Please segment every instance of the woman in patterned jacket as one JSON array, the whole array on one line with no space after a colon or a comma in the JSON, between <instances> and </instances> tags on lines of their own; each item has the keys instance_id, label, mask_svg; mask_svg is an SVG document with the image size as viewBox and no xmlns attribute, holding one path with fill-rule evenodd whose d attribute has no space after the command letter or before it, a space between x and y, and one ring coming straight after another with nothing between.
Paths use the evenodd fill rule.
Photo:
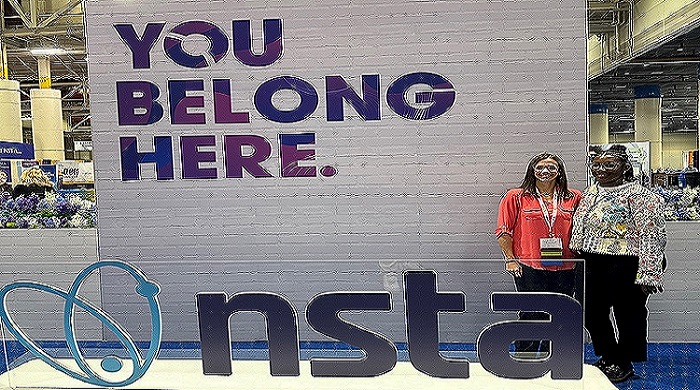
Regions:
<instances>
[{"instance_id":1,"label":"woman in patterned jacket","mask_svg":"<svg viewBox=\"0 0 700 390\"><path fill-rule=\"evenodd\" d=\"M634 374L632 362L647 361L647 301L650 294L662 291L663 260L666 241L665 221L663 215L663 200L634 180L632 168L626 148L622 145L612 145L607 149L593 148L590 167L597 182L584 191L582 200L574 216L570 248L579 252L581 257L585 259L585 293L584 297L585 325L590 334L596 355L602 356L594 365L603 371L613 383L625 381ZM614 321L610 316L610 308L614 314Z\"/></svg>"}]
</instances>

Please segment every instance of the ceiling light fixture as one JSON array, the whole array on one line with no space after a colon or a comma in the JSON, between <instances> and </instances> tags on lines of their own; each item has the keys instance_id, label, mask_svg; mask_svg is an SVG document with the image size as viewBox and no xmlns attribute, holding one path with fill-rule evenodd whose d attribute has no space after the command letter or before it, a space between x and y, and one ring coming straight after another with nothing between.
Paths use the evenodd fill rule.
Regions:
<instances>
[{"instance_id":1,"label":"ceiling light fixture","mask_svg":"<svg viewBox=\"0 0 700 390\"><path fill-rule=\"evenodd\" d=\"M58 55L65 54L66 52L63 48L51 47L39 47L35 48L32 48L28 51L35 56L45 56Z\"/></svg>"}]
</instances>

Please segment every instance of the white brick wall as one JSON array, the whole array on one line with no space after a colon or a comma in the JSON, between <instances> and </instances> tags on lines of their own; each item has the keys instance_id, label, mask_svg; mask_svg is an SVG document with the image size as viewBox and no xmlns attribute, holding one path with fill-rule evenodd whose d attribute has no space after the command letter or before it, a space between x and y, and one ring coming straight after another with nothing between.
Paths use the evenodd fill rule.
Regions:
<instances>
[{"instance_id":1,"label":"white brick wall","mask_svg":"<svg viewBox=\"0 0 700 390\"><path fill-rule=\"evenodd\" d=\"M26 281L44 284L65 292L69 289L77 274L88 265L97 261L97 235L95 229L1 229L0 234L0 272L0 286L5 286L12 282ZM63 325L63 317L65 300L55 294L24 289L18 289L7 294L7 307L13 319L32 339L45 340L65 340ZM102 336L101 324L76 307L76 336L82 340L99 340ZM85 280L79 291L80 296L97 307L102 307L99 274ZM9 333L5 330L4 335L10 337Z\"/></svg>"},{"instance_id":2,"label":"white brick wall","mask_svg":"<svg viewBox=\"0 0 700 390\"><path fill-rule=\"evenodd\" d=\"M529 157L546 149L561 154L568 163L573 185L580 187L584 180L586 114L585 37L585 2L581 0L496 2L483 0L427 2L417 1L324 1L297 2L223 1L127 2L95 0L86 4L90 58L91 99L100 225L100 254L106 258L124 258L133 261L261 261L321 259L328 261L385 258L443 258L486 257L498 254L491 237L499 194L520 183ZM121 182L118 136L136 135L143 150L151 150L153 135L173 135L176 146L180 135L216 134L219 176L223 175L221 138L225 134L258 134L273 142L273 158L263 165L278 176L278 133L316 132L317 166L331 164L339 170L335 177L297 178L182 180L178 152L175 156L175 181ZM281 61L256 70L239 63L231 54L207 70L189 69L175 64L164 55L161 38L153 48L151 70L132 70L131 55L111 24L132 22L139 33L147 22L167 21L165 32L187 19L213 21L231 36L231 20L250 19L255 37L260 37L264 18L282 18L285 50ZM162 121L148 126L117 126L115 81L144 79L160 85L162 96L167 96L167 79L204 78L207 125L169 125L168 108ZM410 121L393 114L386 102L386 89L398 76L414 72L433 72L444 76L456 87L457 101L447 114L429 121ZM311 83L319 93L319 106L310 118L295 124L281 124L268 121L255 111L251 99L261 82L280 75L295 75ZM382 121L362 121L347 104L343 123L326 121L324 76L342 75L359 91L360 74L381 74ZM250 125L212 124L211 78L231 78L234 108L251 113ZM143 167L143 176L153 178L153 168Z\"/></svg>"},{"instance_id":3,"label":"white brick wall","mask_svg":"<svg viewBox=\"0 0 700 390\"><path fill-rule=\"evenodd\" d=\"M467 301L467 313L446 315L441 318L441 336L444 341L475 342L477 333L487 324L506 316L490 312L487 295L494 291L509 291L513 289L511 280L501 271L500 261L489 267L486 262L462 261L348 261L340 263L308 262L238 262L201 264L186 260L179 263L143 263L141 267L148 277L156 280L162 288L164 340L198 341L194 293L201 291L221 291L231 294L236 292L268 290L282 293L294 302L300 314L307 301L319 292L343 290L386 290L392 292L395 314L365 317L359 321L400 341L405 337L402 321L403 302L395 272L405 269L434 269L439 271L438 284L440 291L464 291ZM30 280L66 290L80 270L96 260L96 230L47 230L0 230L0 247L13 249L0 253L0 286L18 280ZM669 222L667 255L669 262L664 293L650 297L649 340L653 342L700 342L700 330L697 326L700 316L700 272L696 269L700 255L700 222ZM100 286L97 279L89 279L81 291L88 301L106 308L136 336L144 337L148 319L142 312L147 309L137 303L129 280L103 269ZM64 339L63 331L55 321L63 311L62 302L46 295L33 294L22 298L24 303L17 321L29 326L28 332L42 339ZM262 334L260 318L255 315L237 314L233 323L253 326L254 331L238 330L234 334L237 340L259 339ZM86 339L100 338L100 326L87 316L81 316L76 322L85 333ZM299 320L302 338L312 335L301 313ZM54 313L48 323L46 313ZM322 339L318 334L313 340Z\"/></svg>"},{"instance_id":4,"label":"white brick wall","mask_svg":"<svg viewBox=\"0 0 700 390\"><path fill-rule=\"evenodd\" d=\"M179 293L163 298L164 315L177 318L180 329L171 336L193 339L191 317L180 319L180 310L190 314L193 307L181 307L181 302L193 302L193 294L203 286L225 291L241 281L224 270L247 267L250 261L262 269L315 271L345 267L350 260L495 258L500 253L492 235L500 194L521 182L529 157L545 149L560 154L567 162L573 187L583 186L586 124L585 2L581 0L551 1L358 1L262 2L257 0L206 2L192 0L131 2L93 0L86 3L94 147L99 213L101 259L117 258L135 262L163 278L161 282ZM339 170L335 177L294 178L182 180L179 153L175 153L175 181L155 181L152 167L142 167L143 181L122 182L118 138L126 135L137 136L141 151L149 151L153 135L172 135L174 146L182 135L216 135L219 176L223 176L222 137L226 134L256 134L273 142L273 157L262 165L278 177L278 133L316 132L316 166L331 165ZM151 69L132 70L131 54L113 29L114 23L133 23L139 34L147 22L167 21L165 32L186 20L205 20L218 25L231 37L231 20L250 19L256 48L261 48L262 19L283 19L284 53L279 61L263 68L244 67L229 51L227 58L207 69L190 69L177 65L165 56L161 38L152 50ZM168 79L204 79L206 125L170 125L168 107L162 121L148 126L118 126L115 82L127 80L147 80L160 85L162 103L167 95ZM393 113L386 102L386 88L401 75L415 72L437 73L448 79L456 89L456 102L447 114L428 121L409 121ZM298 123L282 124L269 121L256 112L251 99L260 83L280 75L294 75L311 83L319 94L319 106L310 117ZM361 74L380 74L381 121L362 121L347 104L343 123L326 121L324 76L341 75L359 92ZM213 124L211 79L215 78L231 78L234 109L251 112L250 124L227 125ZM329 281L312 279L297 287L321 292ZM119 297L119 283L104 285L106 297ZM128 299L114 298L117 311L130 312ZM294 107L293 99L277 96L281 107ZM182 265L189 273L171 272L174 263ZM285 284L295 296L294 279ZM200 273L211 268L215 274Z\"/></svg>"}]
</instances>

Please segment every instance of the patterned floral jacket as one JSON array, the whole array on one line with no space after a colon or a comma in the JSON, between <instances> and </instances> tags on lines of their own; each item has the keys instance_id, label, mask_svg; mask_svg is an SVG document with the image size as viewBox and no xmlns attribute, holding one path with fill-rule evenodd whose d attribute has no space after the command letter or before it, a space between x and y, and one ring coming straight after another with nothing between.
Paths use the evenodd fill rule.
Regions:
<instances>
[{"instance_id":1,"label":"patterned floral jacket","mask_svg":"<svg viewBox=\"0 0 700 390\"><path fill-rule=\"evenodd\" d=\"M574 216L570 248L574 250L601 254L622 255L633 255L639 257L639 266L635 284L662 286L662 264L666 242L665 220L663 210L663 199L638 183L634 182L615 187L600 187L596 184L589 187L583 192L583 198Z\"/></svg>"}]
</instances>

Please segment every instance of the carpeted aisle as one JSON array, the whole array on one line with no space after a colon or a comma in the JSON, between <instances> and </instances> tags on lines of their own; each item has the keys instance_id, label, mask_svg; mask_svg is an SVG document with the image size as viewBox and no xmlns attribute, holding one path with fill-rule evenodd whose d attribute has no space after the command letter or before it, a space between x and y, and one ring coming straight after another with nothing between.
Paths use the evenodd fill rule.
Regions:
<instances>
[{"instance_id":1,"label":"carpeted aisle","mask_svg":"<svg viewBox=\"0 0 700 390\"><path fill-rule=\"evenodd\" d=\"M128 389L194 389L207 388L212 389L259 388L262 384L269 389L357 389L405 390L409 388L456 389L522 389L603 390L607 389L636 390L700 390L700 344L649 344L648 362L635 363L635 377L616 386L609 383L602 373L590 365L596 360L590 344L585 349L584 381L553 381L547 377L529 381L496 378L486 372L474 361L475 353L472 345L465 345L453 351L455 358L466 358L471 361L469 380L460 380L432 378L418 372L409 365L406 348L399 348L399 364L392 372L377 378L311 378L307 359L312 356L320 357L335 349L326 345L319 349L314 349L320 345L301 345L301 377L270 377L265 343L256 342L237 346L234 350L234 375L227 377L202 376L199 347L197 343L165 343L161 345L160 356L145 376ZM91 387L61 374L37 359L33 359L19 343L8 340L2 349L8 360L0 359L0 389L18 388L47 389L61 388L65 389ZM41 345L53 356L68 357L64 342L46 342ZM114 343L95 343L92 357L109 355ZM340 357L355 353L341 347L333 352L333 356Z\"/></svg>"},{"instance_id":2,"label":"carpeted aisle","mask_svg":"<svg viewBox=\"0 0 700 390\"><path fill-rule=\"evenodd\" d=\"M636 375L628 381L618 384L617 388L623 390L700 390L700 344L675 343L677 344L649 344L647 362L634 364ZM585 361L589 364L596 360L591 348L587 345Z\"/></svg>"},{"instance_id":3,"label":"carpeted aisle","mask_svg":"<svg viewBox=\"0 0 700 390\"><path fill-rule=\"evenodd\" d=\"M201 371L201 362L193 359L185 360L157 359L142 378L132 385L128 385L123 389L144 390L160 389L179 390L209 389L232 390L268 389L273 390L305 390L309 389L322 390L395 390L418 389L447 390L500 390L507 389L530 390L577 390L582 389L615 390L600 371L591 366L585 366L583 380L553 380L547 377L528 380L509 379L496 377L482 369L478 363L470 363L470 377L466 379L448 379L431 377L417 371L407 362L399 362L393 370L386 374L377 377L363 378L332 378L312 377L310 373L310 365L307 360L300 363L301 375L294 377L269 376L269 365L267 361L234 361L234 373L230 376L204 376ZM44 362L35 359L25 363L0 376L0 382L17 388L43 390L54 389L82 389L90 387L55 370L49 369ZM91 367L99 367L99 361L92 361ZM63 360L59 362L71 366L71 361Z\"/></svg>"}]
</instances>

